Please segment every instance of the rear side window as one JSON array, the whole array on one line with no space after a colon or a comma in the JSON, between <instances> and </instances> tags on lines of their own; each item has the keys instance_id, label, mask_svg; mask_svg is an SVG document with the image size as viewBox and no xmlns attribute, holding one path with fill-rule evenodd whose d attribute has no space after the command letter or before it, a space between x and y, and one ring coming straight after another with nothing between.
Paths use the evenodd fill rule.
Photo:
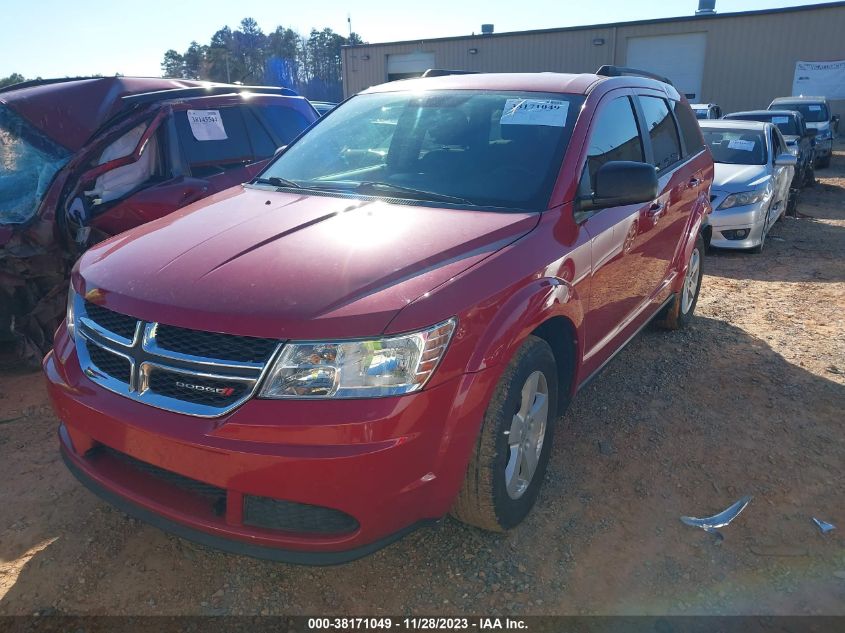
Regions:
<instances>
[{"instance_id":1,"label":"rear side window","mask_svg":"<svg viewBox=\"0 0 845 633\"><path fill-rule=\"evenodd\" d=\"M691 109L682 103L673 101L671 102L680 130L681 136L684 142L685 156L691 156L697 154L704 148L704 144L699 124Z\"/></svg>"},{"instance_id":2,"label":"rear side window","mask_svg":"<svg viewBox=\"0 0 845 633\"><path fill-rule=\"evenodd\" d=\"M257 160L271 157L277 148L276 144L267 130L251 109L245 108L242 112L246 126L251 142L254 155Z\"/></svg>"},{"instance_id":3,"label":"rear side window","mask_svg":"<svg viewBox=\"0 0 845 633\"><path fill-rule=\"evenodd\" d=\"M240 108L232 108L180 111L174 114L177 133L184 153L184 157L194 176L203 177L211 176L229 169L239 167L253 160L254 156ZM189 119L189 111L193 118L193 124Z\"/></svg>"},{"instance_id":4,"label":"rear side window","mask_svg":"<svg viewBox=\"0 0 845 633\"><path fill-rule=\"evenodd\" d=\"M626 97L617 97L603 107L593 124L593 129L587 155L586 172L589 176L589 186L594 190L596 173L601 166L610 161L630 161L643 162L644 158L642 141L630 99Z\"/></svg>"},{"instance_id":5,"label":"rear side window","mask_svg":"<svg viewBox=\"0 0 845 633\"><path fill-rule=\"evenodd\" d=\"M673 118L670 113L668 105L665 99L647 96L638 96L642 108L646 124L652 144L654 164L659 172L663 171L675 164L681 159L681 152L677 129Z\"/></svg>"},{"instance_id":6,"label":"rear side window","mask_svg":"<svg viewBox=\"0 0 845 633\"><path fill-rule=\"evenodd\" d=\"M258 113L259 118L263 118L270 127L275 135L279 138L280 145L287 145L306 128L312 123L301 113L293 108L274 106L257 106L253 109Z\"/></svg>"}]
</instances>

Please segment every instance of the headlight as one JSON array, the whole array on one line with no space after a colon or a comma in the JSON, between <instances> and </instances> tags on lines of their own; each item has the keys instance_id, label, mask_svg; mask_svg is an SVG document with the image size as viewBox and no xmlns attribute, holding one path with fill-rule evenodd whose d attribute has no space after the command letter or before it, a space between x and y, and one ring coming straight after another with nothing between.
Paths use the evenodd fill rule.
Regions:
<instances>
[{"instance_id":1,"label":"headlight","mask_svg":"<svg viewBox=\"0 0 845 633\"><path fill-rule=\"evenodd\" d=\"M75 340L75 327L76 323L75 318L75 302L76 294L71 283L69 287L68 293L66 317L66 325L68 334L72 340Z\"/></svg>"},{"instance_id":2,"label":"headlight","mask_svg":"<svg viewBox=\"0 0 845 633\"><path fill-rule=\"evenodd\" d=\"M453 318L425 330L398 336L370 340L323 342L294 342L286 344L268 375L259 397L277 399L357 398L401 395L422 389L435 370L446 350L456 325L457 320Z\"/></svg>"},{"instance_id":3,"label":"headlight","mask_svg":"<svg viewBox=\"0 0 845 633\"><path fill-rule=\"evenodd\" d=\"M744 206L754 204L764 200L768 198L768 188L764 189L733 194L726 197L719 207L720 209L724 209L739 206Z\"/></svg>"}]
</instances>

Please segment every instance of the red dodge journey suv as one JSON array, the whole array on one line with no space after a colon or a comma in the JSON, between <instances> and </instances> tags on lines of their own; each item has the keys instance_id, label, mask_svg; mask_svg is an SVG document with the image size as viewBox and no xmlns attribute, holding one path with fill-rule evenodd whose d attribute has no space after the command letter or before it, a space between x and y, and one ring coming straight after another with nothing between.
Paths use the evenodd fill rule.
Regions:
<instances>
[{"instance_id":1,"label":"red dodge journey suv","mask_svg":"<svg viewBox=\"0 0 845 633\"><path fill-rule=\"evenodd\" d=\"M549 457L554 425L571 399L639 330L655 317L672 329L689 323L702 279L702 221L708 212L713 165L691 108L670 84L608 66L595 74L479 74L405 80L371 88L335 109L284 150L258 177L99 244L84 254L73 273L67 316L43 365L57 414L61 451L69 468L85 485L119 508L178 535L228 551L292 562L324 564L354 560L449 512L462 521L490 530L506 530L521 522L536 501Z\"/></svg>"}]
</instances>

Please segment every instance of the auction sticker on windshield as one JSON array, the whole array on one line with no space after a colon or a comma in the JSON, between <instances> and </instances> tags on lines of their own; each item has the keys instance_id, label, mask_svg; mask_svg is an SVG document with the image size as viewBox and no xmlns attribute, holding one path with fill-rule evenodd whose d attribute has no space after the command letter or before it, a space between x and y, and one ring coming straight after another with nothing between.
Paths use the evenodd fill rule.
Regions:
<instances>
[{"instance_id":1,"label":"auction sticker on windshield","mask_svg":"<svg viewBox=\"0 0 845 633\"><path fill-rule=\"evenodd\" d=\"M728 147L732 149L744 151L754 151L755 146L755 142L750 140L734 139L729 141Z\"/></svg>"},{"instance_id":2,"label":"auction sticker on windshield","mask_svg":"<svg viewBox=\"0 0 845 633\"><path fill-rule=\"evenodd\" d=\"M785 116L775 116L773 117L772 118L772 123L776 125L781 124L785 124L789 123L789 117Z\"/></svg>"},{"instance_id":3,"label":"auction sticker on windshield","mask_svg":"<svg viewBox=\"0 0 845 633\"><path fill-rule=\"evenodd\" d=\"M201 141L226 140L227 136L220 114L219 110L192 110L188 109L187 114L192 133L196 140Z\"/></svg>"},{"instance_id":4,"label":"auction sticker on windshield","mask_svg":"<svg viewBox=\"0 0 845 633\"><path fill-rule=\"evenodd\" d=\"M817 105L810 105L809 108L810 111L818 112L821 111L821 106Z\"/></svg>"},{"instance_id":5,"label":"auction sticker on windshield","mask_svg":"<svg viewBox=\"0 0 845 633\"><path fill-rule=\"evenodd\" d=\"M565 127L568 112L569 102L560 100L546 99L507 99L500 120L500 124Z\"/></svg>"}]
</instances>

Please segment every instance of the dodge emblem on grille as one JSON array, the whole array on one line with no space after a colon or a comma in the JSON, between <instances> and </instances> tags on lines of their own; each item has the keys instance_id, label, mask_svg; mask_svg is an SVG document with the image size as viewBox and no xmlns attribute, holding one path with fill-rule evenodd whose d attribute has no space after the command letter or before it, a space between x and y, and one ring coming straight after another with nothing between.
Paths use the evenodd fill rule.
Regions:
<instances>
[{"instance_id":1,"label":"dodge emblem on grille","mask_svg":"<svg viewBox=\"0 0 845 633\"><path fill-rule=\"evenodd\" d=\"M225 396L231 396L234 392L234 388L230 387L217 388L217 387L206 386L176 381L175 384L178 387L191 390L215 394Z\"/></svg>"}]
</instances>

